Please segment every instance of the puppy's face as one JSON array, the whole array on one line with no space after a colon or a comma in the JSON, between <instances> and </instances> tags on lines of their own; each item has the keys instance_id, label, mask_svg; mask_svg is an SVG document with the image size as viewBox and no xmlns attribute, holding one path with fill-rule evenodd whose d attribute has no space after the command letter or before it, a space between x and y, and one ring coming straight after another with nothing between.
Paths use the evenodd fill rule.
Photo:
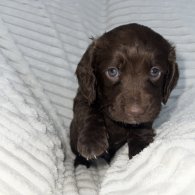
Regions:
<instances>
[{"instance_id":1,"label":"puppy's face","mask_svg":"<svg viewBox=\"0 0 195 195\"><path fill-rule=\"evenodd\" d=\"M98 89L98 98L99 98L104 111L110 117L114 120L126 123L136 124L153 121L158 114L160 110L163 96L163 84L165 79L165 75L167 71L167 53L156 53L149 50L142 45L137 42L132 45L132 42L128 44L124 45L118 44L113 47L110 43L111 48L104 51L102 51L104 56L98 57L102 59L101 60L97 67L96 73ZM104 57L105 53L107 57Z\"/></svg>"},{"instance_id":2,"label":"puppy's face","mask_svg":"<svg viewBox=\"0 0 195 195\"><path fill-rule=\"evenodd\" d=\"M95 99L98 103L101 110L108 116L115 121L131 124L138 124L147 122L151 122L155 119L159 112L161 107L161 102L166 103L171 90L172 90L176 83L178 78L178 72L177 65L175 62L175 52L169 43L158 34L146 27L138 25L128 25L119 27L105 34L96 41L94 48L92 62L92 73L95 78L94 88L95 94Z\"/></svg>"}]
</instances>

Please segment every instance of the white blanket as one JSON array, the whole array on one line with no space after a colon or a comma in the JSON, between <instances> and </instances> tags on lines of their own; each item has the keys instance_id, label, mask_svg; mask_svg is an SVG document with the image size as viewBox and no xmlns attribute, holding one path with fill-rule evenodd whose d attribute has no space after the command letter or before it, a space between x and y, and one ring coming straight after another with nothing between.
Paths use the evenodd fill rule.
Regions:
<instances>
[{"instance_id":1,"label":"white blanket","mask_svg":"<svg viewBox=\"0 0 195 195\"><path fill-rule=\"evenodd\" d=\"M151 195L164 194L169 195L182 194L195 194L195 99L195 71L194 67L195 59L195 27L194 23L195 15L195 3L191 1L178 0L177 4L168 0L163 1L151 0L129 0L125 1L115 0L89 1L85 0L0 0L0 96L0 176L0 195L45 195L49 194L80 195L113 195L130 194L134 195L147 194ZM176 45L180 70L180 80L169 101L162 111L155 124L157 135L154 142L142 152L129 161L127 153L127 146L122 147L110 165L101 165L87 169L81 165L75 170L73 166L74 156L71 152L69 145L69 125L72 118L72 103L77 87L77 83L74 73L77 63L90 41L89 37L96 36L116 26L132 22L137 22L149 26L171 41Z\"/></svg>"},{"instance_id":2,"label":"white blanket","mask_svg":"<svg viewBox=\"0 0 195 195\"><path fill-rule=\"evenodd\" d=\"M156 194L160 195L167 194L165 195L182 194L195 194L195 189L194 185L195 179L195 109L195 100L194 102L195 89L191 92L188 92L180 97L177 107L172 113L171 117L165 122L157 127L157 135L153 143L130 161L128 159L127 145L120 151L110 167L107 171L101 187L101 194L132 194L136 195L143 194L147 194L151 195ZM167 118L167 112L160 116Z\"/></svg>"}]
</instances>

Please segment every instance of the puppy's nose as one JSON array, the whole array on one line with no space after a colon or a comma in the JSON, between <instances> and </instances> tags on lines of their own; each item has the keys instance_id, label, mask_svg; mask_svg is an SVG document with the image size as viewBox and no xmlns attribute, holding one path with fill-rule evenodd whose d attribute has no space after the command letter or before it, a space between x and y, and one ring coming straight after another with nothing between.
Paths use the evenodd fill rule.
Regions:
<instances>
[{"instance_id":1,"label":"puppy's nose","mask_svg":"<svg viewBox=\"0 0 195 195\"><path fill-rule=\"evenodd\" d=\"M144 109L140 106L138 105L133 105L126 107L126 109L125 110L127 114L132 115L139 115L144 113Z\"/></svg>"}]
</instances>

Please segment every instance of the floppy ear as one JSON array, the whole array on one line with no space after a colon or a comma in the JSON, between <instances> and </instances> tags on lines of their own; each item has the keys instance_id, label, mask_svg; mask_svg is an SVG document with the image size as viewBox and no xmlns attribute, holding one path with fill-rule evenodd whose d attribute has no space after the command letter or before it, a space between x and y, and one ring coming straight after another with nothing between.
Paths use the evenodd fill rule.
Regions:
<instances>
[{"instance_id":1,"label":"floppy ear","mask_svg":"<svg viewBox=\"0 0 195 195\"><path fill-rule=\"evenodd\" d=\"M169 97L171 92L176 85L177 83L177 79L178 81L179 75L178 66L176 62L176 57L175 48L173 47L171 47L169 52L168 61L168 70L165 77L165 81L163 89L163 97L162 101L165 105Z\"/></svg>"},{"instance_id":2,"label":"floppy ear","mask_svg":"<svg viewBox=\"0 0 195 195\"><path fill-rule=\"evenodd\" d=\"M95 40L87 49L81 59L77 67L76 71L77 79L78 77L79 89L80 89L82 94L87 101L89 105L92 104L96 97L96 91L95 87L96 83L96 79L94 74L93 65L94 56L95 44Z\"/></svg>"}]
</instances>

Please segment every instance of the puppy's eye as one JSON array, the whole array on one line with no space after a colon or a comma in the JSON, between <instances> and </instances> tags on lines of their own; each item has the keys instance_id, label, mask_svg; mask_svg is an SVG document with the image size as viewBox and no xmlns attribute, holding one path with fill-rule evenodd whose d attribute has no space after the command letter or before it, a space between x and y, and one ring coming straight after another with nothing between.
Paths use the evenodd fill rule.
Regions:
<instances>
[{"instance_id":1,"label":"puppy's eye","mask_svg":"<svg viewBox=\"0 0 195 195\"><path fill-rule=\"evenodd\" d=\"M107 69L106 74L109 78L113 78L114 79L119 77L119 70L117 68L111 67Z\"/></svg>"},{"instance_id":2,"label":"puppy's eye","mask_svg":"<svg viewBox=\"0 0 195 195\"><path fill-rule=\"evenodd\" d=\"M157 67L152 67L150 70L150 76L155 79L159 78L161 74L161 70Z\"/></svg>"}]
</instances>

